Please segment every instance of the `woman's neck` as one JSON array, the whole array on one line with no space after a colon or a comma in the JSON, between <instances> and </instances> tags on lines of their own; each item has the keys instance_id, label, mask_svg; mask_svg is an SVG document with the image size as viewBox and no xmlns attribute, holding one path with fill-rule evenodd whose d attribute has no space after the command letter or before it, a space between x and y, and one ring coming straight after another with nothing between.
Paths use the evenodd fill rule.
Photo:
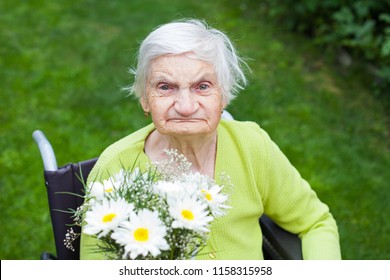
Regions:
<instances>
[{"instance_id":1,"label":"woman's neck","mask_svg":"<svg viewBox=\"0 0 390 280\"><path fill-rule=\"evenodd\" d=\"M167 159L167 155L164 151L167 149L175 149L186 157L188 161L192 163L191 170L195 172L199 172L212 178L214 177L217 142L217 132L204 136L205 135L195 136L188 136L184 137L180 136L177 137L168 135L162 135L155 129L148 137L145 142L145 152L152 162L160 162Z\"/></svg>"}]
</instances>

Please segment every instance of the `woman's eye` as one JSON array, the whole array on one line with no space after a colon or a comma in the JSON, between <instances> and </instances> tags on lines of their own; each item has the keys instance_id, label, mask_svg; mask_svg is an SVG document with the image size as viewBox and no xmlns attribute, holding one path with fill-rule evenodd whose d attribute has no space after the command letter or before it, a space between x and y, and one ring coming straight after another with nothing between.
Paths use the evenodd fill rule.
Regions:
<instances>
[{"instance_id":1,"label":"woman's eye","mask_svg":"<svg viewBox=\"0 0 390 280\"><path fill-rule=\"evenodd\" d=\"M200 84L198 87L199 90L205 90L209 89L209 85L207 84Z\"/></svg>"},{"instance_id":2,"label":"woman's eye","mask_svg":"<svg viewBox=\"0 0 390 280\"><path fill-rule=\"evenodd\" d=\"M167 85L161 85L159 88L164 91L168 90L171 88Z\"/></svg>"}]
</instances>

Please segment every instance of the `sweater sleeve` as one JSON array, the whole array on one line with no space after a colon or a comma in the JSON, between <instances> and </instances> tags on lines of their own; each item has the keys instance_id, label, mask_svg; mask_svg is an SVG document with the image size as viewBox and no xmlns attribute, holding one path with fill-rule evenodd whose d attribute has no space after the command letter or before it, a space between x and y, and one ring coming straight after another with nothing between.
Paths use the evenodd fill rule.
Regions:
<instances>
[{"instance_id":1,"label":"sweater sleeve","mask_svg":"<svg viewBox=\"0 0 390 280\"><path fill-rule=\"evenodd\" d=\"M321 202L314 191L307 182L301 176L278 147L269 137L265 132L261 130L263 142L266 148L266 185L263 191L263 196L264 212L283 228L289 231L299 235L302 241L302 251L304 259L341 259L339 237L336 222L329 210L328 206Z\"/></svg>"}]
</instances>

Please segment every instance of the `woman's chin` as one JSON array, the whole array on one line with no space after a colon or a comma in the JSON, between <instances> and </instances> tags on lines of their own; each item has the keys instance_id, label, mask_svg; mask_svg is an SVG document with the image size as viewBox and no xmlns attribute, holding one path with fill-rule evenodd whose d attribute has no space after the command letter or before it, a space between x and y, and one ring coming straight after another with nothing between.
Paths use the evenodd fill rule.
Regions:
<instances>
[{"instance_id":1,"label":"woman's chin","mask_svg":"<svg viewBox=\"0 0 390 280\"><path fill-rule=\"evenodd\" d=\"M173 135L179 136L177 135L186 136L190 136L203 135L208 134L213 132L213 130L207 125L203 122L204 123L192 122L184 122L180 123L172 123L168 125L166 125L162 131L159 132L165 135L170 135L175 136Z\"/></svg>"}]
</instances>

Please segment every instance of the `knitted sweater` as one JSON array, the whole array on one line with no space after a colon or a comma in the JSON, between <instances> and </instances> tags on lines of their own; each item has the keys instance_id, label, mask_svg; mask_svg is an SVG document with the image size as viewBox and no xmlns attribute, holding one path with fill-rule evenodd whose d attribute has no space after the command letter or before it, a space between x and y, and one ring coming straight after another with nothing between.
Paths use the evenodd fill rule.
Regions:
<instances>
[{"instance_id":1,"label":"knitted sweater","mask_svg":"<svg viewBox=\"0 0 390 280\"><path fill-rule=\"evenodd\" d=\"M219 181L219 174L225 173L229 175L233 186L230 190L229 199L230 208L225 216L216 220L212 224L207 246L198 253L197 259L263 259L262 248L262 236L258 220L264 212L281 227L291 232L299 235L302 241L302 251L304 259L340 259L341 257L337 226L327 206L319 200L316 194L270 138L267 133L254 123L250 122L226 121L222 120L218 127L217 152L215 170L215 181ZM104 151L89 176L88 181L102 180L117 172L123 167L131 167L136 160L142 167L151 162L143 151L146 137L156 128L152 123L113 144ZM81 259L102 259L103 255L92 251L96 244L96 239L83 234L81 238Z\"/></svg>"}]
</instances>

